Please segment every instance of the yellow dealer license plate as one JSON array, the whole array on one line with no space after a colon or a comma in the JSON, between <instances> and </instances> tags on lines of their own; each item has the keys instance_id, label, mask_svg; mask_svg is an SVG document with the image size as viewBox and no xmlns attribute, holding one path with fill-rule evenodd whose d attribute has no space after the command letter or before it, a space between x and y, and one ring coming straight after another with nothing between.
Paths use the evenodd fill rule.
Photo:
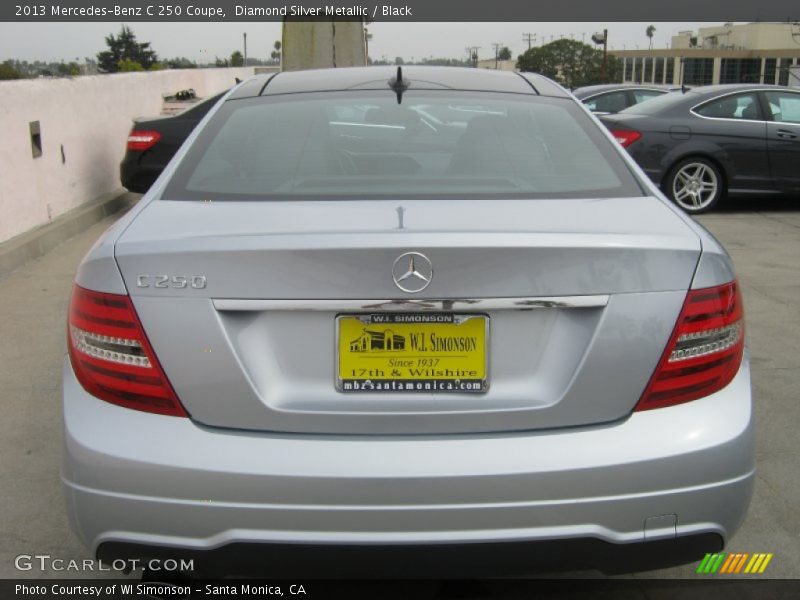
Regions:
<instances>
[{"instance_id":1,"label":"yellow dealer license plate","mask_svg":"<svg viewBox=\"0 0 800 600\"><path fill-rule=\"evenodd\" d=\"M399 313L395 314L339 315L336 320L337 334L337 389L344 392L469 393L484 392L488 389L487 348L489 316L481 315Z\"/></svg>"}]
</instances>

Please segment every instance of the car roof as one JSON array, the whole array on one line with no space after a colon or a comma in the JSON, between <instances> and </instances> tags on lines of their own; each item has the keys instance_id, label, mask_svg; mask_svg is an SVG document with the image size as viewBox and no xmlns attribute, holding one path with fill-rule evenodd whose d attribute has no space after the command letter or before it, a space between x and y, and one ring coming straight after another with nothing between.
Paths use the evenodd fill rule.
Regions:
<instances>
[{"instance_id":1,"label":"car roof","mask_svg":"<svg viewBox=\"0 0 800 600\"><path fill-rule=\"evenodd\" d=\"M609 91L632 89L646 89L662 91L666 92L673 88L672 86L644 83L645 84L627 83L622 84L604 84L585 86L574 89L572 93L578 98L584 98L588 96Z\"/></svg>"},{"instance_id":2,"label":"car roof","mask_svg":"<svg viewBox=\"0 0 800 600\"><path fill-rule=\"evenodd\" d=\"M296 93L335 91L388 89L388 82L397 76L397 66L372 66L368 67L304 70L254 76L243 83L228 98L235 99ZM471 68L419 66L402 66L403 79L409 81L411 89L433 90L438 89L526 94L568 98L569 94L561 86L538 74Z\"/></svg>"},{"instance_id":3,"label":"car roof","mask_svg":"<svg viewBox=\"0 0 800 600\"><path fill-rule=\"evenodd\" d=\"M711 96L719 94L731 93L739 91L754 90L790 90L787 86L769 84L749 83L739 83L735 84L722 84L694 87L686 92L704 96L706 95Z\"/></svg>"}]
</instances>

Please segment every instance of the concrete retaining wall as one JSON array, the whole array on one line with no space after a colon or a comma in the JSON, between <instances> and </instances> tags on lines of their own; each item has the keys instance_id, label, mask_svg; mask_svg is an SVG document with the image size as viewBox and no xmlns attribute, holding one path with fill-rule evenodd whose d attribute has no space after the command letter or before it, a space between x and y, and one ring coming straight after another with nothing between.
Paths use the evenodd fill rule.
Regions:
<instances>
[{"instance_id":1,"label":"concrete retaining wall","mask_svg":"<svg viewBox=\"0 0 800 600\"><path fill-rule=\"evenodd\" d=\"M56 79L0 81L0 242L50 222L60 215L120 188L118 166L125 152L125 142L134 117L159 115L162 104L162 94L192 88L202 97L215 94L233 85L236 77L243 79L253 74L253 67L244 68L172 70ZM42 152L39 158L32 157L30 124L39 120Z\"/></svg>"},{"instance_id":2,"label":"concrete retaining wall","mask_svg":"<svg viewBox=\"0 0 800 600\"><path fill-rule=\"evenodd\" d=\"M284 21L282 40L282 55L281 68L285 71L289 71L324 68L366 66L367 60L363 23L359 21L336 20L298 21L290 20Z\"/></svg>"}]
</instances>

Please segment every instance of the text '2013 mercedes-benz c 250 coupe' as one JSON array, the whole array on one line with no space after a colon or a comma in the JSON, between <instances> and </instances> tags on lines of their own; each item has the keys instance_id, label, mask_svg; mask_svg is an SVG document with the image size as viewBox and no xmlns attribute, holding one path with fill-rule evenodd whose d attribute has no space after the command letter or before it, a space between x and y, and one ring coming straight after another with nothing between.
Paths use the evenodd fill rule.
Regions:
<instances>
[{"instance_id":1,"label":"text '2013 mercedes-benz c 250 coupe'","mask_svg":"<svg viewBox=\"0 0 800 600\"><path fill-rule=\"evenodd\" d=\"M249 79L224 96L198 126L147 194L95 244L78 269L68 317L68 356L64 365L65 451L63 477L71 525L100 558L190 556L207 565L253 566L271 574L317 572L343 557L363 575L369 560L378 565L367 573L417 574L425 568L474 575L493 562L502 571L529 572L566 566L632 570L632 558L653 557L653 565L674 564L723 547L745 517L754 480L753 422L741 292L726 252L710 234L668 201L589 111L561 87L540 75L428 67L374 67L283 73Z\"/></svg>"}]
</instances>

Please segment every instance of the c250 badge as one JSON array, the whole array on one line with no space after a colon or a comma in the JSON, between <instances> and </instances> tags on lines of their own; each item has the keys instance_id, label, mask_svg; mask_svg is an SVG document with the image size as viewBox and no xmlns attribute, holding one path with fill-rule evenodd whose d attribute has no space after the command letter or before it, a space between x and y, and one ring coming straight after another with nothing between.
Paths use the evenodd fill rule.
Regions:
<instances>
[{"instance_id":1,"label":"c250 badge","mask_svg":"<svg viewBox=\"0 0 800 600\"><path fill-rule=\"evenodd\" d=\"M137 275L136 282L137 287L142 288L150 288L150 287L162 289L166 288L185 289L204 289L207 285L207 279L205 275L172 275L144 275Z\"/></svg>"}]
</instances>

